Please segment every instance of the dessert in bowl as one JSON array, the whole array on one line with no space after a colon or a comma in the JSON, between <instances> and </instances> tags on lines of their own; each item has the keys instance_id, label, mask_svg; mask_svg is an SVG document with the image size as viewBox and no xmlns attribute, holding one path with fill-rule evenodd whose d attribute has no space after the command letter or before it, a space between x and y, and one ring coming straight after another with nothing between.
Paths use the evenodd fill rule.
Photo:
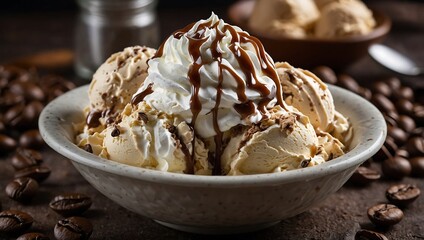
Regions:
<instances>
[{"instance_id":1,"label":"dessert in bowl","mask_svg":"<svg viewBox=\"0 0 424 240\"><path fill-rule=\"evenodd\" d=\"M315 1L311 0L294 1L286 0L259 1L247 0L237 2L229 8L228 13L229 18L232 23L241 27L260 39L271 56L277 61L287 61L296 66L308 68L324 65L338 69L344 68L366 56L371 45L382 41L389 32L391 27L391 21L385 14L374 10L362 10L364 4L357 4L358 0L315 0L316 6L309 6ZM346 3L353 3L353 6L346 7L348 10L358 8L357 15L367 15L362 24L348 24L344 25L338 24L344 20L354 19L353 16L348 16L337 11ZM281 15L291 19L276 20L270 29L265 22L273 22L269 19L281 17ZM255 15L252 14L256 9L255 2L265 5L263 10ZM323 13L320 5L340 4ZM269 4L286 3L282 6L275 6L273 10ZM330 17L317 19L326 13ZM292 8L301 5L302 9ZM285 12L281 7L287 7ZM372 14L372 20L367 16ZM295 6L288 6L293 3Z\"/></svg>"},{"instance_id":2,"label":"dessert in bowl","mask_svg":"<svg viewBox=\"0 0 424 240\"><path fill-rule=\"evenodd\" d=\"M376 152L383 143L386 132L384 120L378 110L365 100L354 94L333 86L328 87L309 71L295 68L287 63L274 63L259 41L237 27L228 25L213 14L209 19L199 21L175 32L157 51L143 47L132 47L113 55L97 71L90 86L83 86L60 97L47 106L41 115L39 124L42 135L51 147L71 160L84 177L98 190L119 204L137 213L178 229L197 232L232 232L249 231L263 227L306 210L340 188L358 166Z\"/></svg>"}]
</instances>

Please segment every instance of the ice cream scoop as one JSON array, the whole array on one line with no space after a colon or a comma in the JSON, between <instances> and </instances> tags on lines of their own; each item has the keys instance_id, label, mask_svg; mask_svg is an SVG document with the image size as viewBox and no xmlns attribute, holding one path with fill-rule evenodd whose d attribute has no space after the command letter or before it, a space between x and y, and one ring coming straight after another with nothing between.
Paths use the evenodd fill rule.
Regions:
<instances>
[{"instance_id":1,"label":"ice cream scoop","mask_svg":"<svg viewBox=\"0 0 424 240\"><path fill-rule=\"evenodd\" d=\"M372 13L363 2L355 0L344 0L342 1L336 1L326 4L321 10L321 16L317 22L315 29L315 35L318 37L327 38L348 36L355 35L361 35L369 33L373 29L376 24Z\"/></svg>"},{"instance_id":2,"label":"ice cream scoop","mask_svg":"<svg viewBox=\"0 0 424 240\"><path fill-rule=\"evenodd\" d=\"M269 35L286 35L298 37L302 37L306 36L306 31L313 26L314 22L319 18L319 12L313 0L257 0L253 11L249 19L248 24L252 30L260 32L265 32Z\"/></svg>"},{"instance_id":3,"label":"ice cream scoop","mask_svg":"<svg viewBox=\"0 0 424 240\"><path fill-rule=\"evenodd\" d=\"M271 118L258 124L255 124L247 128L237 136L231 139L224 151L222 158L224 172L229 175L240 175L278 172L310 166L325 162L324 156L327 156L319 142L313 127L307 118L301 114L286 111L277 106L272 109Z\"/></svg>"},{"instance_id":4,"label":"ice cream scoop","mask_svg":"<svg viewBox=\"0 0 424 240\"><path fill-rule=\"evenodd\" d=\"M144 102L136 106L127 105L118 118L120 119L114 124L109 125L100 133L96 133L85 138L87 143L95 143L94 147L103 146L103 151L106 151L106 158L119 162L134 166L171 172L210 175L211 171L208 160L208 151L200 140L195 137L192 129L188 126L186 122L171 115L157 111ZM97 136L101 136L101 138L95 138L97 142L90 141L90 139ZM191 148L194 141L195 143L195 149ZM81 145L86 143L82 140ZM195 153L193 157L193 149Z\"/></svg>"},{"instance_id":5,"label":"ice cream scoop","mask_svg":"<svg viewBox=\"0 0 424 240\"><path fill-rule=\"evenodd\" d=\"M292 106L307 116L317 132L324 132L331 133L332 136L343 142L348 142L347 136L350 126L348 120L341 114L336 111L331 93L326 84L321 81L316 75L309 71L294 67L286 62L279 62L275 64L279 75L284 95L284 100L287 104Z\"/></svg>"},{"instance_id":6,"label":"ice cream scoop","mask_svg":"<svg viewBox=\"0 0 424 240\"><path fill-rule=\"evenodd\" d=\"M292 67L289 63L284 62L282 63L277 63L276 67L279 74L284 94L284 99L286 103L293 106L308 117L314 127L323 131L328 131L333 120L334 119L335 109L332 96L326 85L317 77L312 73L306 70Z\"/></svg>"},{"instance_id":7,"label":"ice cream scoop","mask_svg":"<svg viewBox=\"0 0 424 240\"><path fill-rule=\"evenodd\" d=\"M90 85L89 94L90 105L92 109L103 111L116 112L123 109L128 102L130 101L132 96L147 76L147 66L146 62L155 54L156 50L151 48L136 46L126 48L121 52L115 53L102 64L94 74Z\"/></svg>"}]
</instances>

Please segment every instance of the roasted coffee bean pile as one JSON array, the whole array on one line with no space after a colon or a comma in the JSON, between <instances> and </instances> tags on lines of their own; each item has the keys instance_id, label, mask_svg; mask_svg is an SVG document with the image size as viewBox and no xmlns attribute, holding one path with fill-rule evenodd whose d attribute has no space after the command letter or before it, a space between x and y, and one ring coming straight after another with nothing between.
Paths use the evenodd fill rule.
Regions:
<instances>
[{"instance_id":1,"label":"roasted coffee bean pile","mask_svg":"<svg viewBox=\"0 0 424 240\"><path fill-rule=\"evenodd\" d=\"M353 78L346 74L342 74L336 75L333 70L324 66L315 68L313 72L320 78L327 83L334 84L349 90L365 98L374 104L382 113L386 121L388 128L387 138L383 146L378 153L359 167L349 180L353 184L360 186L366 186L382 178L392 181L399 181L408 176L424 178L424 104L415 99L415 94L411 87L402 85L401 81L396 77L392 77L375 81L367 88L362 86ZM387 189L386 194L387 200L391 203L383 204L378 204L369 208L367 214L371 222L381 229L387 228L401 221L404 215L401 209L406 207L419 197L420 193L420 189L415 186L407 184L396 184ZM367 230L361 230L357 232L355 239L387 239L383 234ZM371 168L371 161L381 165L381 172Z\"/></svg>"},{"instance_id":2,"label":"roasted coffee bean pile","mask_svg":"<svg viewBox=\"0 0 424 240\"><path fill-rule=\"evenodd\" d=\"M26 148L38 148L43 147L44 143L37 128L38 118L44 106L50 101L65 92L75 87L74 83L56 75L45 75L41 76L34 70L27 70L10 66L0 66L0 154L5 155L15 150L18 146Z\"/></svg>"},{"instance_id":3,"label":"roasted coffee bean pile","mask_svg":"<svg viewBox=\"0 0 424 240\"><path fill-rule=\"evenodd\" d=\"M0 66L0 155L12 154L10 162L15 170L14 178L5 187L4 191L9 198L23 204L31 204L31 200L37 194L40 184L49 177L51 170L43 164L43 157L39 150L45 145L38 130L37 121L43 107L50 101L65 92L76 87L73 83L59 76L51 75L39 76L35 70L25 70L20 68ZM89 209L92 203L90 197L77 193L70 193L57 196L48 204L52 210L63 216L70 218L60 219L52 231L57 239L88 239L92 232L93 228L89 220L79 216ZM14 237L19 236L17 239L23 240L28 239L50 239L45 234L29 231L34 221L33 217L22 211L9 209L0 212L0 236Z\"/></svg>"}]
</instances>

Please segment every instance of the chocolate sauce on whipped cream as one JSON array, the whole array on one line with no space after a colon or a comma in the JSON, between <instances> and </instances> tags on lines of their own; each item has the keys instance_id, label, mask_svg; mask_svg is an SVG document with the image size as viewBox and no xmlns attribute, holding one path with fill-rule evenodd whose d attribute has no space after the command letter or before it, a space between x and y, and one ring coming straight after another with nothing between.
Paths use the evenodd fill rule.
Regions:
<instances>
[{"instance_id":1,"label":"chocolate sauce on whipped cream","mask_svg":"<svg viewBox=\"0 0 424 240\"><path fill-rule=\"evenodd\" d=\"M220 107L222 93L223 79L224 81L223 72L225 71L231 75L237 82L236 92L239 103L234 105L234 109L240 114L242 119L247 118L258 110L265 116L269 102L275 98L277 99L277 104L284 108L282 92L278 75L269 56L266 53L263 46L259 40L245 32L238 31L232 25L224 24L222 32L219 28L220 21L215 23L211 20L198 25L196 31L192 32L190 31L196 23L193 23L173 33L174 38L179 39L184 36L188 39L189 53L193 60L186 77L190 81L191 87L190 107L193 116L190 125L194 128L198 116L202 109L202 105L199 96L201 84L200 70L202 66L214 62L218 62L219 72L219 77L216 92L215 104L212 110L213 118L213 126L216 133L214 138L215 142L215 156L212 160L213 170L213 175L221 175L221 156L223 145L223 134L219 127L218 120L218 111ZM218 45L226 35L228 31L231 35L232 39L229 44L229 48L234 55L238 63L241 70L245 74L245 79L241 78L234 70L222 63L222 51ZM260 82L255 70L254 65L246 50L241 47L241 44L251 44L255 50L260 62L262 72L267 76L274 81L275 85L271 90L267 88L266 84ZM209 39L204 34L208 29L215 29L216 35L210 48L212 55L212 60L202 58L200 47ZM133 96L132 104L137 104L142 101L148 95L154 91L151 84L146 90ZM259 93L261 97L256 110L255 104L246 96L246 89L252 90ZM191 157L187 157L189 163L187 172L194 172L194 150L195 141L193 138L192 151ZM158 49L155 57L161 57L164 53L165 42Z\"/></svg>"}]
</instances>

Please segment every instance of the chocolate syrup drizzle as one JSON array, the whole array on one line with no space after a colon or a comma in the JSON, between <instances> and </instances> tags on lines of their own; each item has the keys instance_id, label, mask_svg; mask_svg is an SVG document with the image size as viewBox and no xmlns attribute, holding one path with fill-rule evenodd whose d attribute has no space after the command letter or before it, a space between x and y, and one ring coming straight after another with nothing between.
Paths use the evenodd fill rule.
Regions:
<instances>
[{"instance_id":1,"label":"chocolate syrup drizzle","mask_svg":"<svg viewBox=\"0 0 424 240\"><path fill-rule=\"evenodd\" d=\"M263 46L259 40L245 32L239 32L230 25L225 24L222 32L219 28L219 21L212 25L212 21L208 21L198 25L196 32L188 32L195 25L195 22L173 33L174 38L179 39L184 36L188 37L189 52L193 60L192 64L189 68L187 77L191 84L191 91L190 106L193 117L190 125L194 127L198 116L202 109L199 94L201 84L200 69L203 65L209 64L213 61L217 61L219 68L219 75L215 105L212 110L213 118L213 126L216 133L214 138L215 142L215 155L211 162L213 166L213 175L221 175L221 161L223 134L219 127L218 120L218 112L220 105L222 93L223 77L223 71L227 71L237 81L237 96L240 103L234 105L234 109L240 114L243 120L257 111L253 102L246 97L246 87L259 93L262 99L259 102L257 109L265 116L267 111L266 107L272 99L277 98L277 104L284 108L282 92L278 75L269 56L266 53ZM229 48L235 56L241 69L245 76L245 79L241 78L234 70L227 66L222 64L222 53L219 46L227 31L231 34L232 38ZM249 43L253 46L260 61L262 72L275 82L275 89L269 90L266 85L260 82L255 70L254 66L246 50L244 50L240 45ZM209 39L203 35L208 28L216 30L216 37L213 41L210 48L213 60L207 61L201 57L200 47ZM153 92L152 85L149 85L146 90L135 95L132 100L132 104L137 104L142 101L148 95ZM193 138L191 156L185 156L188 162L187 173L194 173L194 162L195 139ZM159 57L163 56L164 42L158 50L155 57Z\"/></svg>"}]
</instances>

